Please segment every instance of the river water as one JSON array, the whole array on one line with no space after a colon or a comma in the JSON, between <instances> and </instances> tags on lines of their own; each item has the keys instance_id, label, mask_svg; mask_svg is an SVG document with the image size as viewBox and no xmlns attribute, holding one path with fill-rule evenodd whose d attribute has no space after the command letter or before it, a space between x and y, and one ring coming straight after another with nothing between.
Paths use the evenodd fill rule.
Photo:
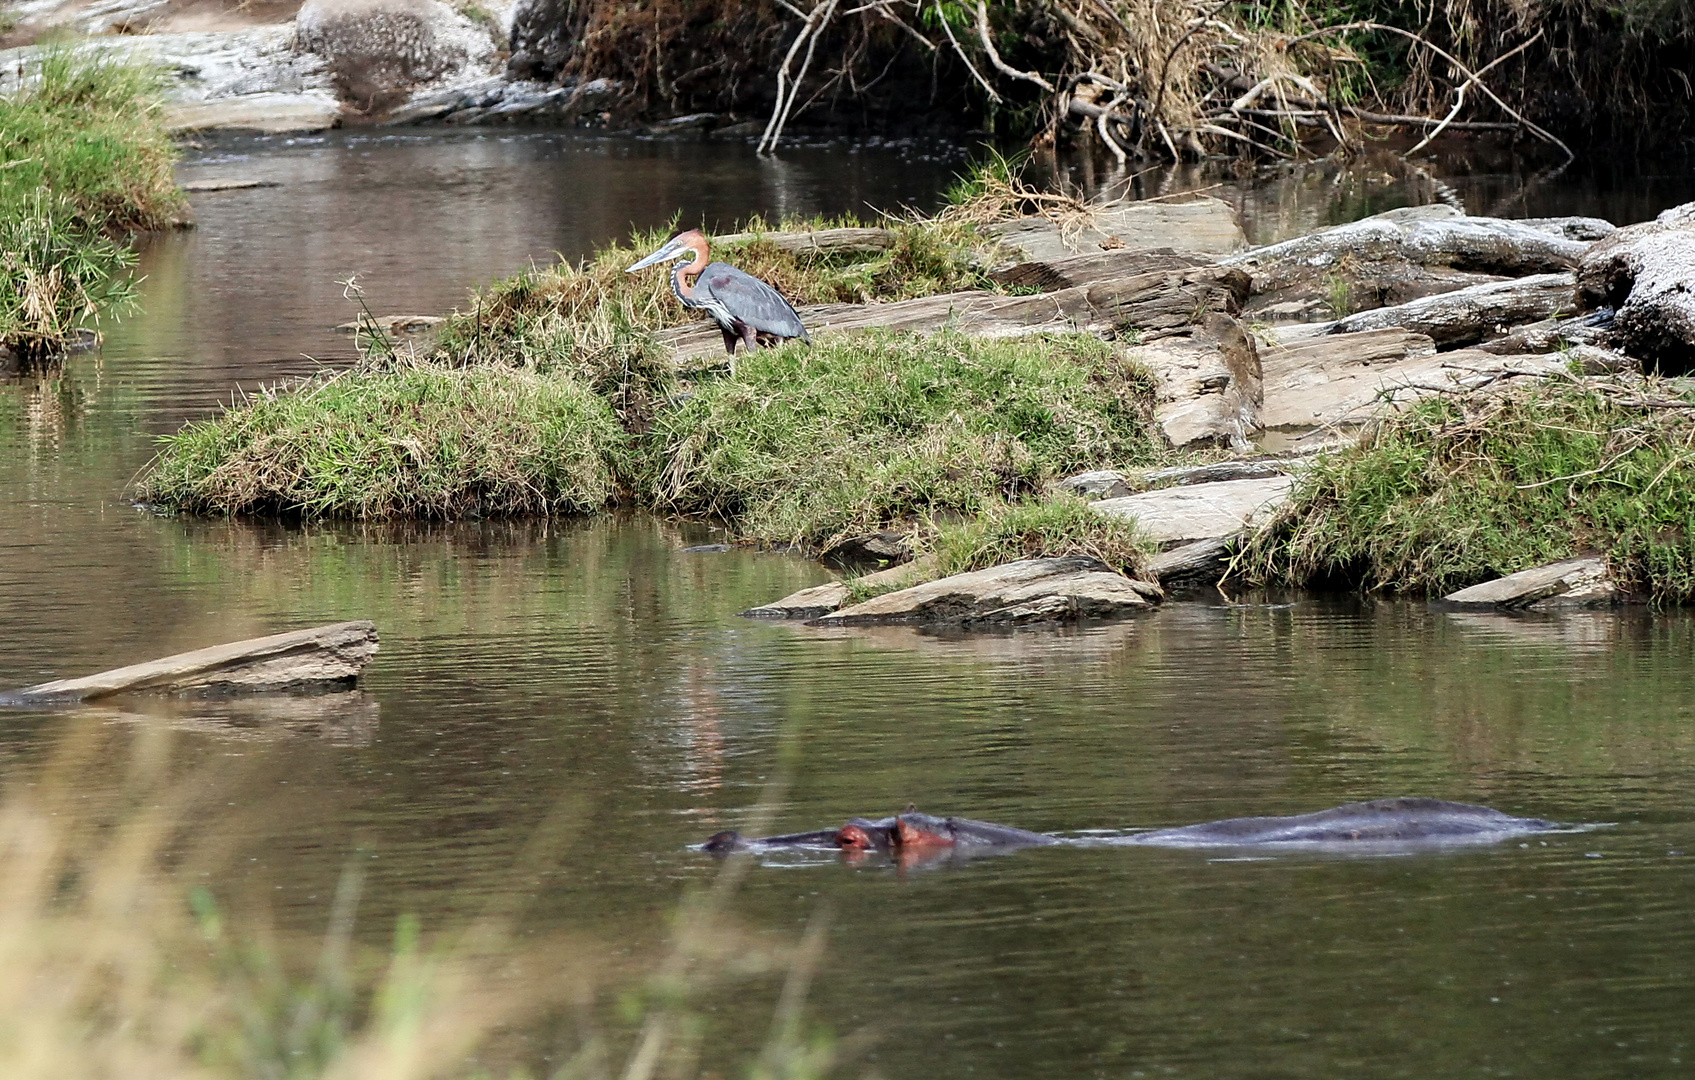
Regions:
<instances>
[{"instance_id":1,"label":"river water","mask_svg":"<svg viewBox=\"0 0 1695 1080\"><path fill-rule=\"evenodd\" d=\"M1478 849L1392 858L1230 858L1154 849L1048 848L927 871L824 863L753 866L719 917L724 951L702 1004L702 1068L739 1074L770 1028L783 954L808 920L828 918L827 951L808 993L809 1021L842 1037L873 1033L843 1072L894 1077L1674 1077L1695 1069L1695 622L1682 613L1521 618L1437 612L1423 604L1303 596L1193 599L1122 624L957 638L897 630L829 634L738 619L735 612L828 577L819 566L774 553L689 553L711 530L646 518L385 527L264 525L159 518L129 505L124 489L162 434L249 387L347 359L348 342L327 329L353 315L337 281L359 273L375 311L440 311L492 276L647 225L770 214L931 205L961 159L956 150L819 144L762 164L741 146L515 133L404 138L350 135L215 143L190 155L182 176L273 180L280 186L195 196L199 229L153 240L143 253L145 314L112 328L102 353L72 358L61 376L0 384L0 688L85 672L225 640L348 618L374 618L384 646L360 693L306 701L138 702L66 713L0 713L0 778L10 790L69 769L78 799L98 813L132 797L137 747L166 735L174 783L194 796L176 840L226 905L308 943L325 926L337 877L352 863L365 868L360 938L379 951L400 912L449 931L494 908L515 915L514 959L539 942L569 942L572 975L609 1002L655 968L680 898L719 872L688 844L751 821L762 798L784 832L919 807L1055 831L1173 825L1232 815L1304 812L1359 798L1420 793L1603 828ZM1261 238L1408 200L1421 180L1362 170L1340 177L1292 175L1237 193ZM1678 179L1541 185L1520 210L1645 216L1676 199ZM582 1018L554 1009L509 1030L496 1056L544 1071L580 1045ZM1512 198L1510 174L1455 184L1466 197ZM592 1011L617 1047L628 1033L611 1008Z\"/></svg>"}]
</instances>

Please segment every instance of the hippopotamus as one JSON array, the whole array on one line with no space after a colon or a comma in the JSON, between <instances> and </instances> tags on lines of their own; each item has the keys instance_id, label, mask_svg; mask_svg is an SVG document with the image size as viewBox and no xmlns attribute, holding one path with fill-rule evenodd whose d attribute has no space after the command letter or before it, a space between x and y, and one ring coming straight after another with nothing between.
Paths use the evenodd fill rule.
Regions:
<instances>
[{"instance_id":1,"label":"hippopotamus","mask_svg":"<svg viewBox=\"0 0 1695 1080\"><path fill-rule=\"evenodd\" d=\"M1078 846L1152 846L1178 848L1256 848L1342 851L1437 846L1459 843L1488 843L1519 835L1561 829L1562 825L1542 819L1515 817L1487 807L1428 798L1404 797L1357 802L1305 815L1233 818L1193 825L1112 836L1061 837L967 818L930 816L911 807L904 813L881 819L852 818L842 828L751 839L730 830L713 835L701 849L719 855L740 851L765 852L786 849L838 850L857 860L872 852L887 855L904 864L1062 844Z\"/></svg>"},{"instance_id":2,"label":"hippopotamus","mask_svg":"<svg viewBox=\"0 0 1695 1080\"><path fill-rule=\"evenodd\" d=\"M1005 850L1062 843L1058 837L997 824L958 817L936 817L918 812L913 806L904 813L883 819L852 818L839 829L800 833L753 839L745 838L733 830L715 834L702 845L703 850L717 854L785 848L833 848L852 853L966 849Z\"/></svg>"}]
</instances>

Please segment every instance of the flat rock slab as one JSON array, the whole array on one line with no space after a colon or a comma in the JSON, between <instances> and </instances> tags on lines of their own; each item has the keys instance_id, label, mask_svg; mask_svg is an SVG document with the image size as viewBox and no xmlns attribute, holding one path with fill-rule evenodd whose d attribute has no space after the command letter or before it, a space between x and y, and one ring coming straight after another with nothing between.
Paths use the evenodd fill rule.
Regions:
<instances>
[{"instance_id":1,"label":"flat rock slab","mask_svg":"<svg viewBox=\"0 0 1695 1080\"><path fill-rule=\"evenodd\" d=\"M1202 196L1186 203L1117 201L1093 208L1092 222L1080 228L1067 229L1048 217L1028 217L989 226L985 231L1007 247L1022 252L1027 260L1045 260L1108 250L1152 251L1162 249L1209 254L1227 254L1247 247L1246 236L1228 202Z\"/></svg>"},{"instance_id":2,"label":"flat rock slab","mask_svg":"<svg viewBox=\"0 0 1695 1080\"><path fill-rule=\"evenodd\" d=\"M1047 291L1092 284L1149 272L1188 268L1213 263L1214 259L1207 255L1169 251L1146 251L1138 249L1114 249L1047 259L1019 262L992 270L989 275L992 280L1009 287L1036 288Z\"/></svg>"},{"instance_id":3,"label":"flat rock slab","mask_svg":"<svg viewBox=\"0 0 1695 1080\"><path fill-rule=\"evenodd\" d=\"M175 692L193 690L224 692L261 692L354 681L378 651L378 635L372 621L356 620L210 647L84 677L37 684L3 697L7 704L53 703L83 701L126 692Z\"/></svg>"},{"instance_id":4,"label":"flat rock slab","mask_svg":"<svg viewBox=\"0 0 1695 1080\"><path fill-rule=\"evenodd\" d=\"M178 184L182 191L193 193L210 192L275 187L281 186L280 182L274 181L251 179L208 178L186 181Z\"/></svg>"},{"instance_id":5,"label":"flat rock slab","mask_svg":"<svg viewBox=\"0 0 1695 1080\"><path fill-rule=\"evenodd\" d=\"M1611 580L1605 560L1597 557L1582 557L1543 565L1457 591L1444 597L1445 603L1466 607L1506 609L1539 610L1612 606L1621 600L1620 592Z\"/></svg>"},{"instance_id":6,"label":"flat rock slab","mask_svg":"<svg viewBox=\"0 0 1695 1080\"><path fill-rule=\"evenodd\" d=\"M1438 354L1430 337L1396 327L1381 330L1300 338L1261 350L1263 398L1258 417L1264 429L1305 431L1324 426L1362 423L1380 409L1404 406L1429 395L1512 375L1547 375L1563 369L1566 359L1560 354L1496 354L1473 349Z\"/></svg>"},{"instance_id":7,"label":"flat rock slab","mask_svg":"<svg viewBox=\"0 0 1695 1080\"><path fill-rule=\"evenodd\" d=\"M165 120L168 130L174 133L216 129L250 130L268 134L320 131L333 127L340 121L341 108L334 96L324 90L301 93L256 93L218 99L172 103L166 106Z\"/></svg>"},{"instance_id":8,"label":"flat rock slab","mask_svg":"<svg viewBox=\"0 0 1695 1080\"><path fill-rule=\"evenodd\" d=\"M1157 379L1155 419L1170 444L1178 449L1217 445L1244 451L1250 447L1248 435L1259 428L1258 411L1263 396L1261 364L1254 339L1236 319L1216 311L1200 320L1189 335L1172 337L1130 349L1129 358L1151 371Z\"/></svg>"},{"instance_id":9,"label":"flat rock slab","mask_svg":"<svg viewBox=\"0 0 1695 1080\"><path fill-rule=\"evenodd\" d=\"M812 620L837 611L848 600L850 585L845 581L832 581L800 590L772 603L739 612L743 617L780 620ZM906 587L934 572L935 556L927 555L916 560L864 575L856 580L856 584L888 588Z\"/></svg>"},{"instance_id":10,"label":"flat rock slab","mask_svg":"<svg viewBox=\"0 0 1695 1080\"><path fill-rule=\"evenodd\" d=\"M1281 475L1263 478L1228 481L1163 488L1121 498L1104 500L1091 504L1098 513L1135 521L1144 534L1164 548L1228 536L1262 523L1287 501L1294 478Z\"/></svg>"},{"instance_id":11,"label":"flat rock slab","mask_svg":"<svg viewBox=\"0 0 1695 1080\"><path fill-rule=\"evenodd\" d=\"M815 620L812 625L824 627L896 623L939 624L971 626L1004 626L1110 618L1151 609L1162 596L1158 586L1125 577L1099 560L1084 555L1058 558L1028 559L948 577L882 595Z\"/></svg>"}]
</instances>

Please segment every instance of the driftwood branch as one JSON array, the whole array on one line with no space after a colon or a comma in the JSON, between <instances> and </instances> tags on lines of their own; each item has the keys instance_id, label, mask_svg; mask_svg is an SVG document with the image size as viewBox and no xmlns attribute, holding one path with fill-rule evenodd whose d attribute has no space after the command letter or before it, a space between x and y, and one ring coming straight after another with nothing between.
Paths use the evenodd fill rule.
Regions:
<instances>
[{"instance_id":1,"label":"driftwood branch","mask_svg":"<svg viewBox=\"0 0 1695 1080\"><path fill-rule=\"evenodd\" d=\"M818 0L784 58L777 77L777 100L756 152L763 155L775 149L814 54L817 40L840 0ZM802 45L806 45L806 53L799 72L790 80L791 66Z\"/></svg>"},{"instance_id":2,"label":"driftwood branch","mask_svg":"<svg viewBox=\"0 0 1695 1080\"><path fill-rule=\"evenodd\" d=\"M978 32L986 54L995 68L1003 74L1035 84L1051 94L1055 91L1053 85L1036 73L1024 71L1014 68L1004 62L993 43L989 24L986 4L983 0L979 0L976 8Z\"/></svg>"},{"instance_id":3,"label":"driftwood branch","mask_svg":"<svg viewBox=\"0 0 1695 1080\"><path fill-rule=\"evenodd\" d=\"M939 0L935 0L935 7L937 18L955 53L992 101L998 103L1002 101L1001 97L973 64L954 34Z\"/></svg>"}]
</instances>

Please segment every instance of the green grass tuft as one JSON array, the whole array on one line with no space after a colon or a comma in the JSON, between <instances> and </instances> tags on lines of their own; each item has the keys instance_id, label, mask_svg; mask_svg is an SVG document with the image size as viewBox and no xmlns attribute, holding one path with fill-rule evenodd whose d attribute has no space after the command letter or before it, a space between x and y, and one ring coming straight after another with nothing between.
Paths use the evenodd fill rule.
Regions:
<instances>
[{"instance_id":1,"label":"green grass tuft","mask_svg":"<svg viewBox=\"0 0 1695 1080\"><path fill-rule=\"evenodd\" d=\"M1300 482L1279 527L1259 538L1244 557L1248 571L1265 580L1300 585L1342 578L1371 589L1438 594L1590 550L1604 554L1618 579L1665 603L1695 598L1695 410L1635 406L1637 394L1664 398L1664 388L1631 388L1615 383L1600 387L1557 385L1472 401L1440 399L1423 402L1404 414L1388 418L1359 447L1320 459Z\"/></svg>"},{"instance_id":2,"label":"green grass tuft","mask_svg":"<svg viewBox=\"0 0 1695 1080\"><path fill-rule=\"evenodd\" d=\"M845 537L910 524L924 514L966 512L1040 492L1048 481L1080 468L1147 462L1155 452L1148 422L1152 380L1112 346L1084 334L990 341L947 332L931 336L874 333L758 352L740 362L736 379L702 383L685 403L660 415L649 437L638 487L656 509L728 519L748 539L820 550Z\"/></svg>"},{"instance_id":3,"label":"green grass tuft","mask_svg":"<svg viewBox=\"0 0 1695 1080\"><path fill-rule=\"evenodd\" d=\"M1097 558L1122 573L1134 575L1154 549L1131 521L1098 513L1089 501L1073 495L1057 495L1045 501L987 506L978 516L958 521L929 523L927 546L936 554L936 577L986 568L1021 559L1085 555Z\"/></svg>"},{"instance_id":4,"label":"green grass tuft","mask_svg":"<svg viewBox=\"0 0 1695 1080\"><path fill-rule=\"evenodd\" d=\"M163 440L166 446L139 487L142 499L192 512L297 514L311 517L436 518L591 512L613 498L615 472L627 448L627 437L606 401L572 378L499 368L450 369L422 365L391 372L352 372L289 389L268 391L216 418L191 424Z\"/></svg>"},{"instance_id":5,"label":"green grass tuft","mask_svg":"<svg viewBox=\"0 0 1695 1080\"><path fill-rule=\"evenodd\" d=\"M184 202L171 174L175 151L158 116L159 74L60 46L40 53L39 78L28 89L0 101L0 344L35 362L61 352L79 327L95 319L103 307L122 307L133 300L133 287L117 276L134 263L131 251L111 238L126 231L163 227L178 219Z\"/></svg>"}]
</instances>

